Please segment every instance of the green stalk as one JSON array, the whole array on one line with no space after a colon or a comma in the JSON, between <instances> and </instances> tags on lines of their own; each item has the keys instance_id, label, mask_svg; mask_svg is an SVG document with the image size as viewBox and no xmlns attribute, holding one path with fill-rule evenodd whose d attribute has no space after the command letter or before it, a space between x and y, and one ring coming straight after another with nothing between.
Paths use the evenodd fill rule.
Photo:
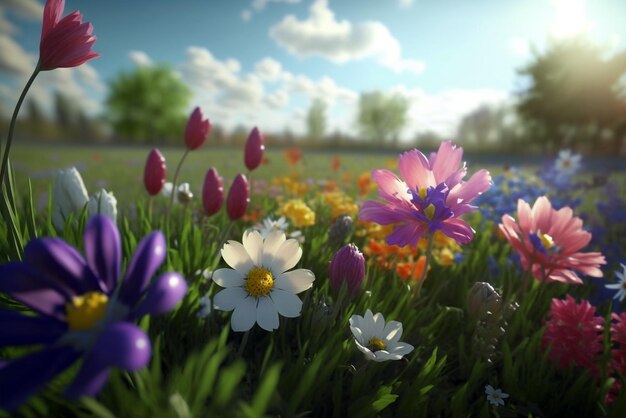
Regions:
<instances>
[{"instance_id":1,"label":"green stalk","mask_svg":"<svg viewBox=\"0 0 626 418\"><path fill-rule=\"evenodd\" d=\"M171 211L175 196L176 192L177 182L178 176L183 163L189 152L189 148L188 150L187 148L181 159L176 169L172 184L172 190L170 202L168 209L168 213L172 212Z\"/></svg>"},{"instance_id":2,"label":"green stalk","mask_svg":"<svg viewBox=\"0 0 626 418\"><path fill-rule=\"evenodd\" d=\"M434 234L429 233L428 241L427 243L426 258L423 269L417 284L416 291L416 296L419 297L424 280L425 281L428 270L429 265L431 260L434 241ZM416 264L417 266L417 261Z\"/></svg>"}]
</instances>

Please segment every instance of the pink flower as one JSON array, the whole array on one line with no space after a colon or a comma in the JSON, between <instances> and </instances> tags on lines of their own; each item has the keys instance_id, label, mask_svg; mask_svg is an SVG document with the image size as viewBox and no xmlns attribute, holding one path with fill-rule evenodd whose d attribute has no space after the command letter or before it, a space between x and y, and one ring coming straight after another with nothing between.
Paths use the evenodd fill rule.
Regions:
<instances>
[{"instance_id":1,"label":"pink flower","mask_svg":"<svg viewBox=\"0 0 626 418\"><path fill-rule=\"evenodd\" d=\"M154 149L149 153L144 170L144 185L149 194L153 196L159 193L164 187L167 172L165 159L158 149Z\"/></svg>"},{"instance_id":2,"label":"pink flower","mask_svg":"<svg viewBox=\"0 0 626 418\"><path fill-rule=\"evenodd\" d=\"M604 256L598 252L583 253L578 251L590 242L592 234L582 229L583 223L581 219L573 216L572 208L565 207L557 211L553 209L548 198L543 196L536 201L531 209L528 203L522 200L518 200L518 223L509 215L504 215L499 226L510 244L520 255L523 268L531 271L532 275L538 280L556 281L571 284L582 284L582 280L578 276L576 271L588 276L597 277L604 276L599 266L606 263Z\"/></svg>"},{"instance_id":3,"label":"pink flower","mask_svg":"<svg viewBox=\"0 0 626 418\"><path fill-rule=\"evenodd\" d=\"M467 182L462 180L467 171L464 162L461 166L463 150L446 141L441 144L437 153L432 153L428 159L417 148L399 155L398 167L402 180L387 169L377 169L372 171L372 178L379 186L379 196L386 202L366 201L358 214L361 219L378 223L382 225L396 224L393 233L387 237L387 244L400 246L409 245L416 246L419 239L427 233L434 234L438 229L460 244L468 243L473 237L474 231L460 216L477 208L469 203L491 186L491 178L489 172L483 169L474 174Z\"/></svg>"},{"instance_id":4,"label":"pink flower","mask_svg":"<svg viewBox=\"0 0 626 418\"><path fill-rule=\"evenodd\" d=\"M194 150L202 146L208 137L211 127L211 125L208 119L203 119L203 115L200 108L196 107L190 116L186 126L185 135L185 144L189 150Z\"/></svg>"},{"instance_id":5,"label":"pink flower","mask_svg":"<svg viewBox=\"0 0 626 418\"><path fill-rule=\"evenodd\" d=\"M202 199L205 212L210 216L218 212L223 204L224 197L223 178L220 176L215 168L210 168L207 172L204 179Z\"/></svg>"},{"instance_id":6,"label":"pink flower","mask_svg":"<svg viewBox=\"0 0 626 418\"><path fill-rule=\"evenodd\" d=\"M611 359L610 364L615 371L625 377L626 377L626 313L617 314L612 312L612 320L615 321L611 326L611 339L614 344L614 347L611 351Z\"/></svg>"},{"instance_id":7,"label":"pink flower","mask_svg":"<svg viewBox=\"0 0 626 418\"><path fill-rule=\"evenodd\" d=\"M595 315L596 309L586 300L577 303L569 294L565 300L552 299L551 308L548 314L549 318L545 324L545 329L541 343L544 350L549 349L549 358L563 368L574 365L586 368L594 375L598 370L596 361L603 348L603 328L604 318Z\"/></svg>"},{"instance_id":8,"label":"pink flower","mask_svg":"<svg viewBox=\"0 0 626 418\"><path fill-rule=\"evenodd\" d=\"M257 168L261 163L263 159L263 155L265 147L263 142L264 140L257 127L254 127L250 133L245 147L244 162L247 168L251 171Z\"/></svg>"},{"instance_id":9,"label":"pink flower","mask_svg":"<svg viewBox=\"0 0 626 418\"><path fill-rule=\"evenodd\" d=\"M240 173L235 178L229 190L227 198L227 211L228 215L231 220L236 220L242 217L246 212L250 200L249 197L249 187L247 179L245 175Z\"/></svg>"},{"instance_id":10,"label":"pink flower","mask_svg":"<svg viewBox=\"0 0 626 418\"><path fill-rule=\"evenodd\" d=\"M41 33L39 67L43 71L59 68L75 67L101 55L91 50L97 38L92 34L93 26L88 22L82 23L83 16L79 11L75 11L61 19L64 7L64 0L47 0L44 8L42 34Z\"/></svg>"}]
</instances>

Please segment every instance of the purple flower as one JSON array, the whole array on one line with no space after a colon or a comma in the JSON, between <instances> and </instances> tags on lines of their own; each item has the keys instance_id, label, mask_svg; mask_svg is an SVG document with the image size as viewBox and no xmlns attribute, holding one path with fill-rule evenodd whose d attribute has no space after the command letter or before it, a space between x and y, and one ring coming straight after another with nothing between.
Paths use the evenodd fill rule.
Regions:
<instances>
[{"instance_id":1,"label":"purple flower","mask_svg":"<svg viewBox=\"0 0 626 418\"><path fill-rule=\"evenodd\" d=\"M330 285L335 291L339 290L345 281L349 293L353 294L357 292L361 289L365 275L365 260L363 255L355 244L347 244L338 251L334 256L329 266L329 273Z\"/></svg>"},{"instance_id":2,"label":"purple flower","mask_svg":"<svg viewBox=\"0 0 626 418\"><path fill-rule=\"evenodd\" d=\"M119 281L121 265L121 239L115 224L104 215L91 218L85 230L84 238L85 258L64 241L56 238L32 239L24 249L24 262L10 262L0 266L0 290L33 310L38 315L23 315L16 310L0 309L0 346L43 345L42 349L4 363L0 362L0 408L11 410L18 407L53 378L82 357L84 361L76 376L65 392L68 397L93 396L105 385L110 367L118 367L128 371L133 371L144 367L150 359L151 345L148 336L132 322L147 314L160 314L171 310L185 294L187 286L183 277L175 272L163 273L151 282L152 277L165 259L166 247L164 235L157 230L142 240L129 264L123 280Z\"/></svg>"}]
</instances>

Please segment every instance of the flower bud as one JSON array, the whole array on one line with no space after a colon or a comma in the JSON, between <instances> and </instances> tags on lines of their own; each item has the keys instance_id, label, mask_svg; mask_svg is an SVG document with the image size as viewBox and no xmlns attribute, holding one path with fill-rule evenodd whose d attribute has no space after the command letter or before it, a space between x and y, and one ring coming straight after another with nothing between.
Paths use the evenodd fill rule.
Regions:
<instances>
[{"instance_id":1,"label":"flower bud","mask_svg":"<svg viewBox=\"0 0 626 418\"><path fill-rule=\"evenodd\" d=\"M227 196L227 211L228 215L231 220L236 220L242 217L246 212L249 201L249 187L247 179L244 174L240 173L235 178L232 183Z\"/></svg>"},{"instance_id":2,"label":"flower bud","mask_svg":"<svg viewBox=\"0 0 626 418\"><path fill-rule=\"evenodd\" d=\"M219 175L217 170L212 167L207 172L204 179L202 200L205 212L210 216L217 213L220 209L223 203L224 197L223 178Z\"/></svg>"},{"instance_id":3,"label":"flower bud","mask_svg":"<svg viewBox=\"0 0 626 418\"><path fill-rule=\"evenodd\" d=\"M487 316L488 312L498 316L502 306L502 301L501 297L493 287L489 283L483 282L476 282L469 291L468 296L468 311L471 316L476 319L481 319Z\"/></svg>"},{"instance_id":4,"label":"flower bud","mask_svg":"<svg viewBox=\"0 0 626 418\"><path fill-rule=\"evenodd\" d=\"M204 119L200 108L196 107L190 116L189 120L188 120L185 132L185 143L188 150L194 150L203 145L207 138L211 129L211 125L208 119Z\"/></svg>"},{"instance_id":5,"label":"flower bud","mask_svg":"<svg viewBox=\"0 0 626 418\"><path fill-rule=\"evenodd\" d=\"M87 208L89 217L97 215L104 215L110 218L115 224L117 217L117 201L112 192L108 192L104 189L102 189L95 193L90 197Z\"/></svg>"},{"instance_id":6,"label":"flower bud","mask_svg":"<svg viewBox=\"0 0 626 418\"><path fill-rule=\"evenodd\" d=\"M165 159L158 149L153 149L149 154L146 163L144 173L144 184L148 193L153 196L161 192L165 183L167 171L166 166Z\"/></svg>"},{"instance_id":7,"label":"flower bud","mask_svg":"<svg viewBox=\"0 0 626 418\"><path fill-rule=\"evenodd\" d=\"M191 192L189 183L182 183L177 187L176 198L178 202L184 205L188 204L192 199L193 197L193 193Z\"/></svg>"},{"instance_id":8,"label":"flower bud","mask_svg":"<svg viewBox=\"0 0 626 418\"><path fill-rule=\"evenodd\" d=\"M78 215L82 210L89 200L88 194L81 176L76 167L67 169L59 170L55 179L52 191L52 200L53 204L52 215L52 220L54 225L57 230L62 231L70 214Z\"/></svg>"},{"instance_id":9,"label":"flower bud","mask_svg":"<svg viewBox=\"0 0 626 418\"><path fill-rule=\"evenodd\" d=\"M343 283L346 282L349 293L355 294L362 286L365 275L365 260L363 255L354 244L347 244L338 251L334 256L329 266L329 273L330 285L335 291L339 291Z\"/></svg>"},{"instance_id":10,"label":"flower bud","mask_svg":"<svg viewBox=\"0 0 626 418\"><path fill-rule=\"evenodd\" d=\"M244 162L247 168L251 171L257 168L261 163L263 159L263 155L265 147L263 138L259 131L257 127L254 127L250 133L245 147Z\"/></svg>"},{"instance_id":11,"label":"flower bud","mask_svg":"<svg viewBox=\"0 0 626 418\"><path fill-rule=\"evenodd\" d=\"M353 222L351 217L348 215L340 215L331 226L328 235L328 242L330 245L337 246L343 244L350 234L352 227Z\"/></svg>"}]
</instances>

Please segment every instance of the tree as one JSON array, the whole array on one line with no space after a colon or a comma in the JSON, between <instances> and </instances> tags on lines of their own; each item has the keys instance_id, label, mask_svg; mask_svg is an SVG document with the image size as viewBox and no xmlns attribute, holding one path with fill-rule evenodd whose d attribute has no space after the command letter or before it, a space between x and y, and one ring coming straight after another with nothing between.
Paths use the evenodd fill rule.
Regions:
<instances>
[{"instance_id":1,"label":"tree","mask_svg":"<svg viewBox=\"0 0 626 418\"><path fill-rule=\"evenodd\" d=\"M182 135L186 118L185 112L191 97L191 92L185 83L178 78L169 67L161 66L142 66L130 73L122 73L110 83L109 95L106 101L108 118L117 134L137 142L154 141L160 139L176 138Z\"/></svg>"},{"instance_id":2,"label":"tree","mask_svg":"<svg viewBox=\"0 0 626 418\"><path fill-rule=\"evenodd\" d=\"M377 91L375 92L362 93L359 100L359 110L357 123L363 136L373 141L383 143L392 140L394 144L397 143L399 133L407 122L408 102L404 97L398 94L392 94L386 95L381 92Z\"/></svg>"},{"instance_id":3,"label":"tree","mask_svg":"<svg viewBox=\"0 0 626 418\"><path fill-rule=\"evenodd\" d=\"M44 132L46 122L46 118L43 110L38 100L32 98L26 102L28 118L28 124L32 135L38 139L41 139L41 137Z\"/></svg>"},{"instance_id":4,"label":"tree","mask_svg":"<svg viewBox=\"0 0 626 418\"><path fill-rule=\"evenodd\" d=\"M307 115L307 125L309 137L315 140L320 140L325 135L326 127L326 114L327 106L325 102L321 99L317 98L312 103Z\"/></svg>"},{"instance_id":5,"label":"tree","mask_svg":"<svg viewBox=\"0 0 626 418\"><path fill-rule=\"evenodd\" d=\"M526 120L539 125L546 134L546 140L551 142L555 148L560 148L581 133L586 132L587 139L596 139L604 129L619 130L626 122L626 103L615 88L626 71L626 50L609 58L605 58L603 51L581 38L572 38L552 43L544 54L535 54L534 60L519 72L529 78L530 86L521 92L518 107L519 112ZM619 151L623 137L615 134L613 145L614 151Z\"/></svg>"}]
</instances>

